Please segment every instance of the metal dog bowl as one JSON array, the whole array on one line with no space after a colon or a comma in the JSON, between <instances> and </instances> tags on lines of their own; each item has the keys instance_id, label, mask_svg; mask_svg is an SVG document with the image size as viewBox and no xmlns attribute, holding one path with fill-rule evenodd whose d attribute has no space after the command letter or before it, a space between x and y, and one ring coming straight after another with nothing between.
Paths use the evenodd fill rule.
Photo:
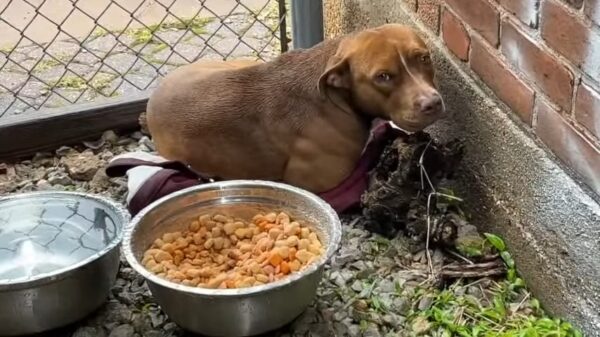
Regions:
<instances>
[{"instance_id":1,"label":"metal dog bowl","mask_svg":"<svg viewBox=\"0 0 600 337\"><path fill-rule=\"evenodd\" d=\"M157 201L143 209L126 229L123 241L123 251L130 265L146 278L151 292L166 314L176 323L185 329L200 334L214 336L251 336L274 330L288 323L301 314L314 299L324 265L337 249L341 238L341 224L336 212L325 202L309 192L283 184L260 181L229 181L196 186L176 192ZM219 213L250 220L257 212L285 211L299 221L312 225L326 248L326 252L319 260L300 272L291 274L287 277L273 283L243 289L209 289L186 286L170 282L147 271L140 263L144 252L156 238L167 232L183 230L202 212Z\"/></svg>"},{"instance_id":2,"label":"metal dog bowl","mask_svg":"<svg viewBox=\"0 0 600 337\"><path fill-rule=\"evenodd\" d=\"M0 336L12 336L37 333L67 325L84 317L99 307L105 300L115 280L119 265L119 244L121 240L123 225L130 219L127 211L117 204L103 198L85 194L66 192L34 192L0 197Z\"/></svg>"}]
</instances>

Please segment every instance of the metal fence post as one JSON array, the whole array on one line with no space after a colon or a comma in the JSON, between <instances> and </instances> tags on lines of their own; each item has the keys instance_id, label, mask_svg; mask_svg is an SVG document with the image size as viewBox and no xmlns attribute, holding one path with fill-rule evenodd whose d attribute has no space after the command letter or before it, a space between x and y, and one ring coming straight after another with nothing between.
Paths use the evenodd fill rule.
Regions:
<instances>
[{"instance_id":1,"label":"metal fence post","mask_svg":"<svg viewBox=\"0 0 600 337\"><path fill-rule=\"evenodd\" d=\"M323 23L323 0L292 0L292 43L294 49L303 48L309 48L323 41L324 34Z\"/></svg>"}]
</instances>

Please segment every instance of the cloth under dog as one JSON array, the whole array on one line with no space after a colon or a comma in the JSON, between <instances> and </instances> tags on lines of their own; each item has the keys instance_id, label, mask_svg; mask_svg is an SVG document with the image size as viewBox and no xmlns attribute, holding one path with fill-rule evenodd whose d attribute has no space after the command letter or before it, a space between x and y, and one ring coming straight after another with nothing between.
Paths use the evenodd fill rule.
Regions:
<instances>
[{"instance_id":1,"label":"cloth under dog","mask_svg":"<svg viewBox=\"0 0 600 337\"><path fill-rule=\"evenodd\" d=\"M127 206L131 214L134 215L153 202L174 192L197 185L222 180L217 177L209 177L195 171L182 162L171 161L157 155L144 152L133 152L120 155L113 158L106 169L106 174L110 177L121 177L126 175L128 190L126 200ZM381 121L374 123L369 140L352 174L336 187L318 195L327 202L339 213L343 212L359 204L361 196L367 189L369 172L374 168L386 145L403 132L390 123Z\"/></svg>"}]
</instances>

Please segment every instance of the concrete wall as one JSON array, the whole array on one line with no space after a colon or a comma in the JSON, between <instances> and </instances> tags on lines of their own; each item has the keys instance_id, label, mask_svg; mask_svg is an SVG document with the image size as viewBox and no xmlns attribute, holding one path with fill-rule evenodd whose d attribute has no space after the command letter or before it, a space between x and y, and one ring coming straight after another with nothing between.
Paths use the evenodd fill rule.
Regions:
<instances>
[{"instance_id":1,"label":"concrete wall","mask_svg":"<svg viewBox=\"0 0 600 337\"><path fill-rule=\"evenodd\" d=\"M593 90L593 80L584 73L585 68L572 68L562 56L555 59L569 71L567 84L574 85L570 103L547 93L543 85L536 82L538 72L518 71L494 44L489 42L501 29L518 39L523 23L513 23L518 17L499 7L495 1L489 8L498 25L516 25L489 31L472 29L449 4L470 4L487 0L461 0L441 2L434 0L399 0L378 1L356 0L325 0L326 33L328 37L388 22L398 22L412 25L422 31L434 53L437 71L437 80L447 106L453 115L429 130L439 138L459 137L465 140L467 154L461 171L462 195L466 198L476 222L484 229L504 236L529 286L548 310L555 314L572 320L585 330L587 336L600 336L600 211L599 198L600 156L595 137L577 118L576 98L582 90ZM599 103L587 104L588 114L600 118ZM520 44L518 48L506 47L512 56L527 50ZM451 41L450 34L463 34L463 39ZM528 3L528 1L504 1L499 3ZM561 9L567 6L546 0ZM566 108L575 107L574 111L560 110L562 105ZM570 15L575 15L573 9L566 9Z\"/></svg>"}]
</instances>

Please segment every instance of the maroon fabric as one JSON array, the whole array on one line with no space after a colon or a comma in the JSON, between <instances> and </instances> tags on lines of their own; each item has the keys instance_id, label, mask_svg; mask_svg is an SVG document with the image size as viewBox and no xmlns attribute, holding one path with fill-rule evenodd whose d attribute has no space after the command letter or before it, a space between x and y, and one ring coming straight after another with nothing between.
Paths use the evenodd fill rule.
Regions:
<instances>
[{"instance_id":1,"label":"maroon fabric","mask_svg":"<svg viewBox=\"0 0 600 337\"><path fill-rule=\"evenodd\" d=\"M388 123L378 125L374 128L372 137L352 174L339 185L331 190L318 195L329 203L339 214L359 204L361 196L368 188L368 174L376 165L388 141L396 137L401 131L392 128Z\"/></svg>"},{"instance_id":2,"label":"maroon fabric","mask_svg":"<svg viewBox=\"0 0 600 337\"><path fill-rule=\"evenodd\" d=\"M189 187L208 182L209 180L201 176L182 163L172 161L160 163L149 162L133 158L121 158L110 163L106 170L107 175L113 177L124 176L129 169L139 165L156 166L166 168L154 175L139 189L128 205L129 211L134 215L149 204L162 197L179 190ZM383 123L374 127L371 140L366 147L353 173L334 189L318 195L327 202L339 213L343 212L359 204L361 195L365 192L368 186L368 174L376 165L388 141L397 137L402 132L393 128L387 123Z\"/></svg>"},{"instance_id":3,"label":"maroon fabric","mask_svg":"<svg viewBox=\"0 0 600 337\"><path fill-rule=\"evenodd\" d=\"M151 179L141 186L135 195L127 206L132 215L136 214L146 206L162 197L182 189L194 186L203 183L198 178L187 173L170 169L166 169L156 173Z\"/></svg>"}]
</instances>

